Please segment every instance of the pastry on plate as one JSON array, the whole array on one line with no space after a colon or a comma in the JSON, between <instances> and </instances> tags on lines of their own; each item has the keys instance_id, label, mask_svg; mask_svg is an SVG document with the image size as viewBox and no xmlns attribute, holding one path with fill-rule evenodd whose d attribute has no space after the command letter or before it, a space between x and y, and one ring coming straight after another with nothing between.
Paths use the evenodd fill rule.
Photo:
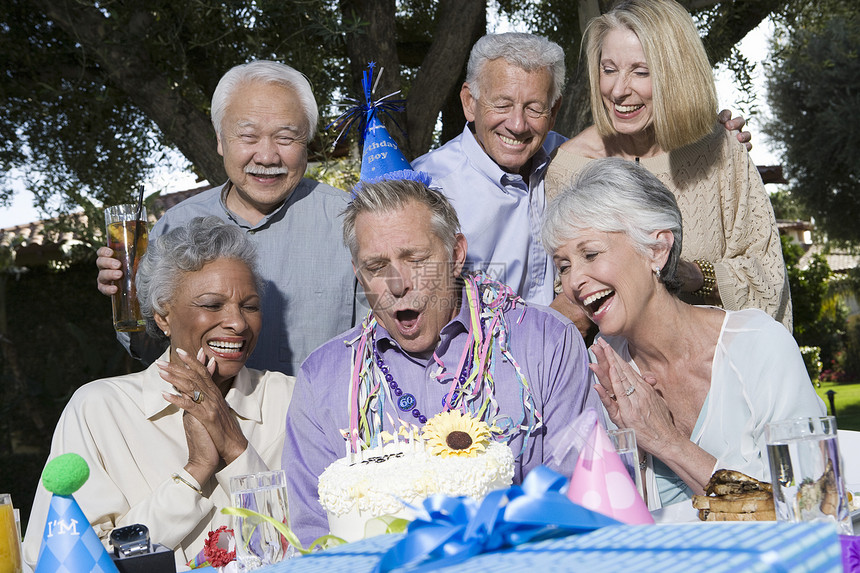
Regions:
<instances>
[{"instance_id":1,"label":"pastry on plate","mask_svg":"<svg viewBox=\"0 0 860 573\"><path fill-rule=\"evenodd\" d=\"M714 473L705 489L707 495L694 495L692 499L693 507L698 510L699 519L703 521L771 521L776 519L771 483L763 482L737 471L721 469Z\"/></svg>"}]
</instances>

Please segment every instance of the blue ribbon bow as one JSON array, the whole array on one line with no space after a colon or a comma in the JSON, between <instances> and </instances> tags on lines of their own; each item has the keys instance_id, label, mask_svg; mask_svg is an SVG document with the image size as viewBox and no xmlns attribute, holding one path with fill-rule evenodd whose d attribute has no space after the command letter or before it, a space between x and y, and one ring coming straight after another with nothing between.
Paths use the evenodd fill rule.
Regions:
<instances>
[{"instance_id":1,"label":"blue ribbon bow","mask_svg":"<svg viewBox=\"0 0 860 573\"><path fill-rule=\"evenodd\" d=\"M620 522L571 502L563 492L567 479L542 465L529 472L522 485L494 491L488 494L480 504L470 498L435 495L424 501L418 516L409 526L407 535L383 556L376 569L378 573L385 573L400 567L418 566L412 571L423 571L456 564L481 553L497 550L536 540L587 532Z\"/></svg>"}]
</instances>

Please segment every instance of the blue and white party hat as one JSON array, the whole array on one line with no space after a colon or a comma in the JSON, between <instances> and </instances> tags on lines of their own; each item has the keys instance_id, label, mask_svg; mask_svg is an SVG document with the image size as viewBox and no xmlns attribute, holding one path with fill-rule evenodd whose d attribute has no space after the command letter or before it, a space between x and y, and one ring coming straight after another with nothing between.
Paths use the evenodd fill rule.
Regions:
<instances>
[{"instance_id":1,"label":"blue and white party hat","mask_svg":"<svg viewBox=\"0 0 860 573\"><path fill-rule=\"evenodd\" d=\"M79 489L89 476L89 469L84 459L77 454L69 453L56 457L47 464L43 472L42 479L44 487L53 493L49 508L40 551L35 573L119 573L116 566L79 506L71 494Z\"/></svg>"},{"instance_id":2,"label":"blue and white party hat","mask_svg":"<svg viewBox=\"0 0 860 573\"><path fill-rule=\"evenodd\" d=\"M373 81L374 62L370 62L362 77L362 84L364 95L364 104L353 98L345 98L350 107L327 127L334 125L339 128L338 140L357 124L363 146L362 164L359 183L353 191L355 194L360 188L362 183L373 183L383 180L406 179L417 180L429 186L431 178L427 173L414 171L380 119L380 114L385 116L398 125L391 112L403 110L404 99L388 99L400 93L396 91L374 101L373 97L376 86Z\"/></svg>"},{"instance_id":3,"label":"blue and white party hat","mask_svg":"<svg viewBox=\"0 0 860 573\"><path fill-rule=\"evenodd\" d=\"M411 165L405 158L385 127L376 115L375 110L371 109L368 113L368 118L366 123L360 180L370 182L386 179L401 179L406 177L399 176L405 171L412 172Z\"/></svg>"}]
</instances>

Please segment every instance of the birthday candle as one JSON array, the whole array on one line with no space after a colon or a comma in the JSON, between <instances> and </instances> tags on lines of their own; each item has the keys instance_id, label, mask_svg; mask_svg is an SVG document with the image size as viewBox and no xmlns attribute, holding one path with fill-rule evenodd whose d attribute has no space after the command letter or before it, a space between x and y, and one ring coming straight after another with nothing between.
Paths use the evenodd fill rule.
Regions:
<instances>
[{"instance_id":1,"label":"birthday candle","mask_svg":"<svg viewBox=\"0 0 860 573\"><path fill-rule=\"evenodd\" d=\"M397 428L395 424L394 420L390 414L390 413L386 412L386 416L392 429L392 432L394 440L394 451L399 451L399 440Z\"/></svg>"},{"instance_id":2,"label":"birthday candle","mask_svg":"<svg viewBox=\"0 0 860 573\"><path fill-rule=\"evenodd\" d=\"M352 451L350 438L350 434L348 430L341 430L341 432L345 442L345 457L351 465L353 462L353 455Z\"/></svg>"}]
</instances>

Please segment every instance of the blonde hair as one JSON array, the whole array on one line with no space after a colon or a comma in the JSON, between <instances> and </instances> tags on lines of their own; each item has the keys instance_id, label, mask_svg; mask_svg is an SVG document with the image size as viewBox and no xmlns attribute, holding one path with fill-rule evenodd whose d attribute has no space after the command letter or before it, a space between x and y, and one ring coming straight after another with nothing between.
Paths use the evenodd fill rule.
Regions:
<instances>
[{"instance_id":1,"label":"blonde hair","mask_svg":"<svg viewBox=\"0 0 860 573\"><path fill-rule=\"evenodd\" d=\"M693 143L711 133L715 125L718 104L712 69L703 45L690 15L683 7L673 0L624 0L607 13L592 20L586 30L586 50L592 110L597 131L603 138L616 135L609 111L605 107L600 90L600 65L603 43L610 30L625 29L632 31L641 43L652 82L653 123L657 142L665 152Z\"/></svg>"}]
</instances>

